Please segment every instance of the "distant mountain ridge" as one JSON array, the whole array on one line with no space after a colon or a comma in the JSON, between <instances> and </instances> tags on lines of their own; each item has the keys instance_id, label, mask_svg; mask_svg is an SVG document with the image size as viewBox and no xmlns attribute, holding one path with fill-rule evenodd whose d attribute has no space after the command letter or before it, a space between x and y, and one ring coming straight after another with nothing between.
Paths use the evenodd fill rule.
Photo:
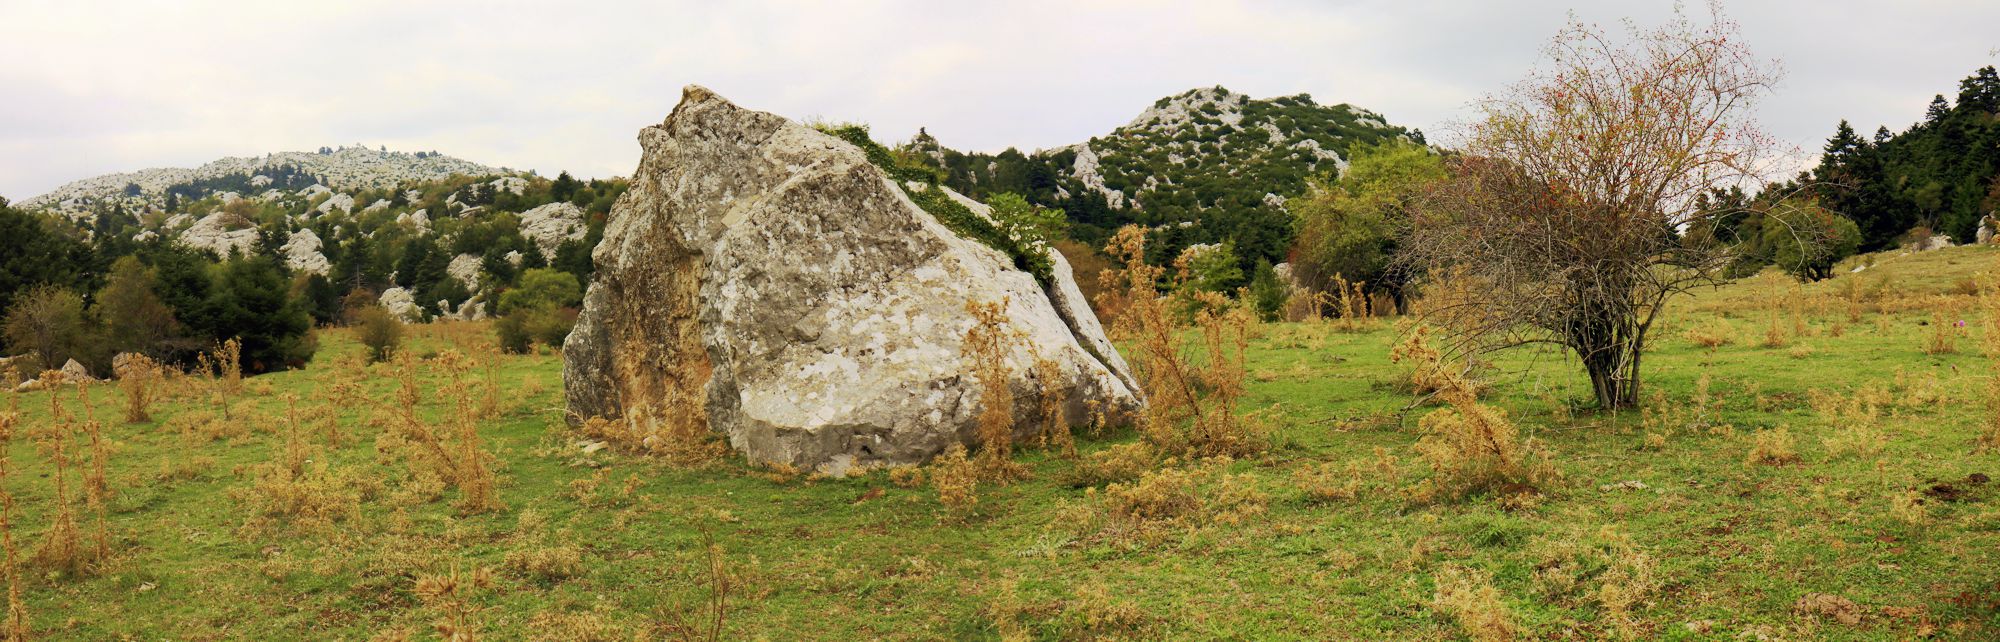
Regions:
<instances>
[{"instance_id":1,"label":"distant mountain ridge","mask_svg":"<svg viewBox=\"0 0 2000 642\"><path fill-rule=\"evenodd\" d=\"M452 175L481 176L518 174L509 168L497 168L433 152L396 152L356 145L310 152L283 152L254 157L227 157L192 168L155 168L98 176L72 182L20 203L24 207L83 213L100 204L121 204L133 210L162 204L170 191L182 186L183 197L202 198L213 192L232 191L251 193L262 188L303 187L307 185L271 185L279 178L299 175L337 191L387 188L406 183L443 179ZM234 177L242 177L242 185L234 185Z\"/></svg>"}]
</instances>

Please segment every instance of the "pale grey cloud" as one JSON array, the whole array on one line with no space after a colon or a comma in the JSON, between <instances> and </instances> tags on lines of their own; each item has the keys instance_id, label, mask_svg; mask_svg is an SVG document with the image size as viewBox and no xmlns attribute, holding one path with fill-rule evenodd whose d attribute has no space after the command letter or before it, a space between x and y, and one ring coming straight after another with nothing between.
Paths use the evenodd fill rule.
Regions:
<instances>
[{"instance_id":1,"label":"pale grey cloud","mask_svg":"<svg viewBox=\"0 0 2000 642\"><path fill-rule=\"evenodd\" d=\"M289 2L210 0L143 2L12 0L0 5L0 96L0 193L20 199L84 176L155 166L196 164L219 157L359 142L413 150L434 149L489 164L599 176L628 173L637 161L636 130L665 116L686 83L704 84L745 105L790 116L869 121L880 139L901 139L923 126L952 146L984 150L1057 146L1108 132L1160 96L1214 84L1261 96L1307 92L1323 103L1347 102L1381 112L1394 122L1433 131L1467 115L1465 104L1524 75L1544 42L1570 14L1606 25L1626 17L1654 23L1672 12L1670 2L1273 1L1143 2L1124 0L939 3L907 1L817 3L411 1ZM1737 2L1730 10L1759 54L1784 60L1787 79L1761 106L1766 127L1783 139L1812 151L1842 117L1867 132L1880 123L1897 130L1920 118L1926 102L1980 65L1995 63L2000 4L1972 1L1888 2Z\"/></svg>"}]
</instances>

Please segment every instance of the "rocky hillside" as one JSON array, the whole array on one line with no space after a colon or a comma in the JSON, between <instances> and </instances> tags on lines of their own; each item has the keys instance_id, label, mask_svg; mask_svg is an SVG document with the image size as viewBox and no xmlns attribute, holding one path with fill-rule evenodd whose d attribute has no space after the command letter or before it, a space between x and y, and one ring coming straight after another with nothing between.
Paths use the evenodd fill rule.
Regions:
<instances>
[{"instance_id":1,"label":"rocky hillside","mask_svg":"<svg viewBox=\"0 0 2000 642\"><path fill-rule=\"evenodd\" d=\"M898 151L944 172L946 185L980 199L1002 192L1019 193L1040 206L1063 208L1072 222L1072 236L1096 243L1117 227L1134 222L1162 229L1160 247L1170 252L1190 244L1232 241L1247 265L1260 258L1280 262L1290 218L1282 212L1284 200L1305 193L1311 180L1343 169L1352 147L1400 139L1422 142L1422 133L1391 125L1379 114L1349 105L1319 105L1305 94L1259 100L1219 87L1192 90L1160 99L1121 128L1077 144L1025 154L1012 149L996 154L954 152L922 130Z\"/></svg>"},{"instance_id":2,"label":"rocky hillside","mask_svg":"<svg viewBox=\"0 0 2000 642\"><path fill-rule=\"evenodd\" d=\"M505 168L496 168L432 152L394 152L357 145L352 147L324 148L316 152L284 152L255 157L227 157L193 168L157 168L99 176L72 182L21 203L23 207L56 210L76 218L102 205L117 205L133 211L166 206L169 199L202 198L216 193L235 192L241 195L265 195L274 191L295 190L318 184L332 190L346 191L390 187L406 183L436 180L456 175L479 176L516 174Z\"/></svg>"},{"instance_id":3,"label":"rocky hillside","mask_svg":"<svg viewBox=\"0 0 2000 642\"><path fill-rule=\"evenodd\" d=\"M357 289L373 292L391 309L412 319L442 316L476 317L491 312L498 292L514 286L525 269L556 268L588 281L591 249L612 202L625 190L623 179L576 181L565 174L553 179L475 163L432 152L405 153L357 147L217 160L193 169L151 169L81 180L20 204L21 209L43 212L74 227L75 236L92 242L105 265L117 257L138 253L154 263L164 253L189 252L217 262L233 256L268 256L310 290L314 316L324 321L340 313L340 298Z\"/></svg>"}]
</instances>

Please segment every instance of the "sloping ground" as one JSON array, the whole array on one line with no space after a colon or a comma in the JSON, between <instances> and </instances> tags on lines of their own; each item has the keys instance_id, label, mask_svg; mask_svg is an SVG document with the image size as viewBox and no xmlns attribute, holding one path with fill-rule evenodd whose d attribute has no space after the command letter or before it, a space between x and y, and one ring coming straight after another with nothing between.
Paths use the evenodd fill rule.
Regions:
<instances>
[{"instance_id":1,"label":"sloping ground","mask_svg":"<svg viewBox=\"0 0 2000 642\"><path fill-rule=\"evenodd\" d=\"M702 532L711 533L733 575L725 639L994 639L1015 628L1042 639L1454 639L1464 633L1437 603L1437 578L1460 566L1485 574L1524 638L1756 639L1993 639L2000 627L2000 500L1996 454L1975 452L1975 438L1992 416L1970 297L1903 297L1902 292L1948 292L1959 278L1993 267L2000 253L1974 248L1879 259L1865 274L1889 275L1884 294L1849 321L1849 307L1831 295L1803 298L1801 335L1784 284L1753 279L1677 304L1648 359L1649 390L1666 395L1657 412L1607 415L1564 411L1588 386L1560 357L1509 354L1487 398L1553 453L1566 479L1533 505L1504 511L1490 497L1436 505L1413 504L1402 490L1430 474L1413 449L1424 408L1397 415L1412 400L1392 383L1405 369L1386 358L1397 334L1385 323L1355 334L1309 325L1267 326L1251 347L1248 407L1274 407L1275 448L1262 458L1214 464L1254 481L1265 507L1233 524L1194 520L1146 530L1107 527L1105 491L1069 484L1079 464L1034 450L1022 456L1034 477L1006 487L980 486L977 512L964 524L943 522L933 491L899 486L881 472L844 480L807 479L723 462L691 471L581 446L562 431L556 356L504 357L468 376L500 385L503 413L478 425L488 451L496 453L503 513L457 516L455 494L408 482L397 450L360 411L346 411L337 448L312 429L313 461L380 483L359 500L359 515L320 530L284 525L246 530L253 467L282 453L282 394L299 393L303 411L322 404L324 377L360 375L355 343L333 331L312 368L247 381L245 433L212 441L183 434L176 419L212 401L171 400L156 412L164 423L113 426L110 520L118 552L102 577L25 573L33 625L49 639L364 639L394 627L424 634L453 609L416 593L419 577L492 566L492 587L469 589L468 615L488 639L626 639L653 626L656 609L698 604L707 594ZM51 491L46 458L18 439L8 489L19 497L26 550L47 526ZM1360 464L1355 499L1309 502L1297 472L1323 462ZM1813 391L1879 402L1874 421L1828 421L1812 409ZM448 324L424 330L416 355L485 341L481 325ZM1776 465L1749 462L1760 432L1784 427L1797 459ZM1933 314L1969 316L1952 354L1926 355ZM1137 437L1116 431L1082 440L1086 458ZM1873 454L1844 447L1865 423L1886 439ZM391 399L384 366L368 367L370 397ZM33 426L46 415L46 392L19 399ZM1837 294L1852 275L1803 288L1805 295ZM1690 328L1729 336L1724 346L1696 346ZM114 390L97 388L97 416L114 416ZM1775 309L1787 346L1763 347ZM423 414L442 418L448 401L426 396Z\"/></svg>"}]
</instances>

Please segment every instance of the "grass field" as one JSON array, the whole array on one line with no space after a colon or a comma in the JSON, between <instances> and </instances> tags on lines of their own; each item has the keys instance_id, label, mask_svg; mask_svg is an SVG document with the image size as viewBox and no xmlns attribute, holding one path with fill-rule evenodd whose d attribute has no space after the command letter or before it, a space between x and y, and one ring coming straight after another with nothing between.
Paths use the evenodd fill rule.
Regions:
<instances>
[{"instance_id":1,"label":"grass field","mask_svg":"<svg viewBox=\"0 0 2000 642\"><path fill-rule=\"evenodd\" d=\"M1110 491L1085 482L1081 462L1030 448L1018 455L1032 476L1010 485L981 484L969 516L949 517L929 486L899 484L887 470L835 481L768 470L728 460L688 467L592 447L563 426L559 355L487 356L462 376L481 408L477 432L497 476L500 510L462 515L457 497L385 432L396 407L394 365L362 366L360 347L341 331L327 331L311 368L250 379L223 405L204 381L181 382L144 423L120 422L121 391L104 384L89 391L107 443L109 557L72 572L32 560L56 507L48 438L51 392L22 394L9 478L27 610L37 638L102 640L438 639L440 620L483 639L631 640L677 637L676 616L708 614L719 576L727 583L723 639L1452 639L1483 636L1560 639L1992 639L2000 636L2000 502L1986 476L2000 473L2000 453L1979 451L1979 436L2000 418L1987 384L1995 369L1970 277L1995 267L2000 251L1965 248L1905 256L1877 255L1868 269L1802 288L1770 273L1677 302L1647 355L1648 410L1614 415L1589 412L1581 372L1559 354L1512 353L1493 364L1484 402L1502 408L1562 474L1536 497L1415 502L1407 489L1432 474L1414 448L1426 412L1396 385L1408 370L1387 357L1400 334L1390 321L1344 333L1327 324L1262 325L1250 347L1245 410L1270 408L1271 448L1259 457L1158 465L1185 473L1192 509L1156 519L1117 519ZM417 358L421 417L441 423L462 412L437 365L446 350L487 354L484 325L422 327L406 351ZM96 528L76 465L64 477L86 548ZM1080 437L1084 459L1139 439L1128 429ZM1957 352L1927 354L1941 320ZM362 395L329 401L336 381L359 385ZM88 462L86 441L72 434L68 455ZM299 418L288 431L288 394Z\"/></svg>"}]
</instances>

